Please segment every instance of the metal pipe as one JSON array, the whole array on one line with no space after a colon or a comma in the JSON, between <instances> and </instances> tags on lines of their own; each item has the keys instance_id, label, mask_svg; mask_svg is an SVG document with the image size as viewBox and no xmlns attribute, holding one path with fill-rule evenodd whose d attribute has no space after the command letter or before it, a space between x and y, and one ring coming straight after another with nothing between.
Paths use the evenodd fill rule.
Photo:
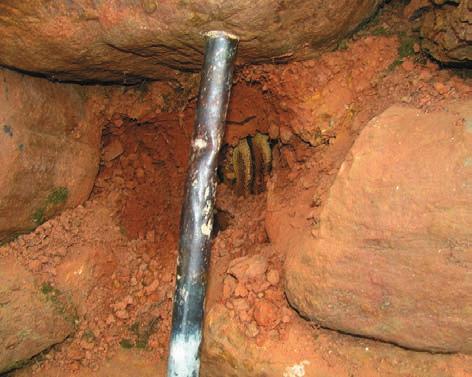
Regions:
<instances>
[{"instance_id":1,"label":"metal pipe","mask_svg":"<svg viewBox=\"0 0 472 377\"><path fill-rule=\"evenodd\" d=\"M192 140L190 164L188 172L181 221L179 253L177 264L177 272L167 377L199 377L200 350L202 335L205 295L211 243L210 239L213 225L213 213L216 183L217 156L221 146L224 133L226 115L232 82L233 64L238 42L237 37L221 31L213 31L206 34L205 58L201 78L194 132Z\"/></svg>"}]
</instances>

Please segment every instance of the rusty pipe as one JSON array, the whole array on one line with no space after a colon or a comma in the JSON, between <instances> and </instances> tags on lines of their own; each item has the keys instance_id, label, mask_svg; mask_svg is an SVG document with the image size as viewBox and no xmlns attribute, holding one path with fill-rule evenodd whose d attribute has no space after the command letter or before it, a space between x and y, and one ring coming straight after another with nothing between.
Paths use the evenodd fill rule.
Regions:
<instances>
[{"instance_id":1,"label":"rusty pipe","mask_svg":"<svg viewBox=\"0 0 472 377\"><path fill-rule=\"evenodd\" d=\"M196 116L192 141L190 162L185 189L185 195L181 217L179 253L177 264L176 287L174 298L172 326L167 377L198 377L199 373L205 296L210 253L216 183L217 158L223 139L226 115L232 82L233 67L238 41L237 37L221 31L213 31L206 34L206 40L204 64L202 69Z\"/></svg>"}]
</instances>

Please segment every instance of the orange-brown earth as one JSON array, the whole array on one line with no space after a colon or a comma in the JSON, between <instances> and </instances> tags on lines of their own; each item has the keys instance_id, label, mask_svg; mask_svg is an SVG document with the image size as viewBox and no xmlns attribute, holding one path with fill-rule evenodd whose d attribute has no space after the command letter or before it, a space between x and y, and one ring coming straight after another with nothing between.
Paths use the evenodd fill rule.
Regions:
<instances>
[{"instance_id":1,"label":"orange-brown earth","mask_svg":"<svg viewBox=\"0 0 472 377\"><path fill-rule=\"evenodd\" d=\"M373 35L364 32L342 49L323 55L319 60L278 66L268 65L248 68L238 73L230 112L236 121L257 117L232 133L242 137L261 127L275 139L273 170L267 184L268 191L257 196L237 197L229 186L219 185L217 201L218 208L230 213L230 225L216 236L213 244L202 376L413 376L472 376L472 357L463 355L439 355L409 351L390 345L321 329L300 318L288 304L283 292L284 266L290 244L304 233L311 233L319 218L320 208L348 150L367 121L396 102L411 104L426 111L440 109L445 100L472 97L470 81L425 60L412 43L410 54L399 61L398 50L404 42L395 36ZM116 118L104 128L102 163L92 196L84 205L67 211L1 249L1 254L12 254L39 278L62 290L69 290L78 307L79 319L76 332L69 339L37 357L30 366L12 375L19 376L99 376L164 375L175 272L179 217L193 113L192 105L180 113L164 113L142 119ZM257 119L266 119L265 124L255 125Z\"/></svg>"}]
</instances>

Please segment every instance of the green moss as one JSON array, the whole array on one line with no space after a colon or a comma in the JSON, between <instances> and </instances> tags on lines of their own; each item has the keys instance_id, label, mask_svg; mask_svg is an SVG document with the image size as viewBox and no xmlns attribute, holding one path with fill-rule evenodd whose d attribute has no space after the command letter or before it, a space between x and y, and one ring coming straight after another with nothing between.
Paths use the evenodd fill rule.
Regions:
<instances>
[{"instance_id":1,"label":"green moss","mask_svg":"<svg viewBox=\"0 0 472 377\"><path fill-rule=\"evenodd\" d=\"M17 239L21 235L26 233L26 231L17 231L15 232L6 238L1 241L0 242L0 247L1 247Z\"/></svg>"},{"instance_id":2,"label":"green moss","mask_svg":"<svg viewBox=\"0 0 472 377\"><path fill-rule=\"evenodd\" d=\"M398 36L400 43L398 49L398 58L391 63L387 69L388 73L396 69L395 68L402 64L404 60L404 58L415 55L414 47L415 39L402 31Z\"/></svg>"},{"instance_id":3,"label":"green moss","mask_svg":"<svg viewBox=\"0 0 472 377\"><path fill-rule=\"evenodd\" d=\"M399 38L400 44L398 50L399 58L402 59L409 56L413 56L415 54L414 49L415 39L403 32L399 34Z\"/></svg>"},{"instance_id":4,"label":"green moss","mask_svg":"<svg viewBox=\"0 0 472 377\"><path fill-rule=\"evenodd\" d=\"M130 326L129 330L133 333L137 335L139 332L139 322L135 322Z\"/></svg>"},{"instance_id":5,"label":"green moss","mask_svg":"<svg viewBox=\"0 0 472 377\"><path fill-rule=\"evenodd\" d=\"M391 63L387 69L388 72L391 72L395 70L395 68L402 64L402 59L397 59L395 60Z\"/></svg>"},{"instance_id":6,"label":"green moss","mask_svg":"<svg viewBox=\"0 0 472 377\"><path fill-rule=\"evenodd\" d=\"M59 187L55 189L49 194L49 195L47 199L47 204L58 205L63 203L67 200L69 192L67 188L65 187Z\"/></svg>"},{"instance_id":7,"label":"green moss","mask_svg":"<svg viewBox=\"0 0 472 377\"><path fill-rule=\"evenodd\" d=\"M45 208L43 207L36 209L32 216L32 220L36 225L40 225L44 223L45 221Z\"/></svg>"},{"instance_id":8,"label":"green moss","mask_svg":"<svg viewBox=\"0 0 472 377\"><path fill-rule=\"evenodd\" d=\"M348 48L348 43L346 39L345 39L341 41L340 41L337 46L337 50L347 50Z\"/></svg>"},{"instance_id":9,"label":"green moss","mask_svg":"<svg viewBox=\"0 0 472 377\"><path fill-rule=\"evenodd\" d=\"M377 27L371 31L371 35L378 36L387 36L392 35L392 32L384 27Z\"/></svg>"},{"instance_id":10,"label":"green moss","mask_svg":"<svg viewBox=\"0 0 472 377\"><path fill-rule=\"evenodd\" d=\"M86 329L83 334L82 337L82 339L86 340L88 342L93 342L97 339L96 338L94 334L90 329Z\"/></svg>"},{"instance_id":11,"label":"green moss","mask_svg":"<svg viewBox=\"0 0 472 377\"><path fill-rule=\"evenodd\" d=\"M158 320L157 318L154 318L146 324L140 324L138 321L132 324L129 329L136 337L136 341L135 346L139 349L143 349L147 348L150 336L155 332L157 326Z\"/></svg>"},{"instance_id":12,"label":"green moss","mask_svg":"<svg viewBox=\"0 0 472 377\"><path fill-rule=\"evenodd\" d=\"M360 24L357 30L357 35L363 35L368 34L370 30L380 24L380 12L376 12L376 13L366 20Z\"/></svg>"},{"instance_id":13,"label":"green moss","mask_svg":"<svg viewBox=\"0 0 472 377\"><path fill-rule=\"evenodd\" d=\"M41 286L40 288L41 292L45 295L48 295L54 292L54 287L48 282L44 282Z\"/></svg>"},{"instance_id":14,"label":"green moss","mask_svg":"<svg viewBox=\"0 0 472 377\"><path fill-rule=\"evenodd\" d=\"M44 282L40 287L40 291L43 295L46 301L50 303L53 307L56 313L58 314L75 327L79 321L77 312L74 306L69 298L59 290L53 286L48 282Z\"/></svg>"},{"instance_id":15,"label":"green moss","mask_svg":"<svg viewBox=\"0 0 472 377\"><path fill-rule=\"evenodd\" d=\"M44 203L44 205L36 209L32 215L32 220L36 226L43 224L47 218L54 214L57 210L59 206L65 203L68 197L69 193L67 187L57 187L48 195Z\"/></svg>"},{"instance_id":16,"label":"green moss","mask_svg":"<svg viewBox=\"0 0 472 377\"><path fill-rule=\"evenodd\" d=\"M122 339L119 344L120 344L121 347L125 349L129 349L133 348L133 343L128 339Z\"/></svg>"}]
</instances>

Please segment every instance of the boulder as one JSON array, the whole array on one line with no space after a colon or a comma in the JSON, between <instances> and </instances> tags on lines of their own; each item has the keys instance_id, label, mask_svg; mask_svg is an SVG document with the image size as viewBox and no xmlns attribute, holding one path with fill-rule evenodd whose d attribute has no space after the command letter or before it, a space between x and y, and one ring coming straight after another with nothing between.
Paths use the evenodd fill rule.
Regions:
<instances>
[{"instance_id":1,"label":"boulder","mask_svg":"<svg viewBox=\"0 0 472 377\"><path fill-rule=\"evenodd\" d=\"M388 377L460 377L470 375L470 361L460 355L435 355L410 351L384 343L348 336L332 331L317 328L297 317L283 330L270 333L260 342L246 336L235 318L231 316L231 312L221 304L216 304L209 311L206 317L201 369L200 373L201 377L270 377L274 376L287 377L350 377L355 376Z\"/></svg>"},{"instance_id":2,"label":"boulder","mask_svg":"<svg viewBox=\"0 0 472 377\"><path fill-rule=\"evenodd\" d=\"M364 128L341 167L322 210L318 229L292 245L293 254L286 261L286 294L292 305L304 316L325 327L397 344L410 349L444 352L472 352L472 243L472 101L458 103L450 103L441 111L424 113L417 109L395 105L374 119Z\"/></svg>"},{"instance_id":3,"label":"boulder","mask_svg":"<svg viewBox=\"0 0 472 377\"><path fill-rule=\"evenodd\" d=\"M74 329L75 313L67 298L59 291L47 283L39 284L34 279L32 274L19 265L13 257L1 257L0 263L0 374L7 371L18 367L35 355L57 343L62 342Z\"/></svg>"},{"instance_id":4,"label":"boulder","mask_svg":"<svg viewBox=\"0 0 472 377\"><path fill-rule=\"evenodd\" d=\"M90 120L85 109L86 101L83 88L75 85L64 85L49 82L43 79L30 77L6 70L0 70L0 242L7 240L16 234L30 230L40 224L63 208L75 206L87 199L91 191L98 169L101 126Z\"/></svg>"},{"instance_id":5,"label":"boulder","mask_svg":"<svg viewBox=\"0 0 472 377\"><path fill-rule=\"evenodd\" d=\"M381 0L336 1L314 0L283 1L277 0L240 0L236 1L212 0L185 1L181 0L158 1L154 0L129 1L115 0L108 1L70 0L51 1L45 0L20 1L5 0L0 3L0 52L0 64L26 71L43 73L53 79L134 82L144 78L161 79L174 79L176 70L196 70L200 68L204 41L203 33L217 29L226 30L239 36L241 41L238 55L241 63L278 62L315 56L320 50L336 46L337 41L350 33L362 22L374 14Z\"/></svg>"},{"instance_id":6,"label":"boulder","mask_svg":"<svg viewBox=\"0 0 472 377\"><path fill-rule=\"evenodd\" d=\"M469 64L472 60L472 0L453 1L433 0L436 6L428 8L431 9L426 13L422 22L421 33L423 38L422 47L436 59L444 63L453 64Z\"/></svg>"}]
</instances>

